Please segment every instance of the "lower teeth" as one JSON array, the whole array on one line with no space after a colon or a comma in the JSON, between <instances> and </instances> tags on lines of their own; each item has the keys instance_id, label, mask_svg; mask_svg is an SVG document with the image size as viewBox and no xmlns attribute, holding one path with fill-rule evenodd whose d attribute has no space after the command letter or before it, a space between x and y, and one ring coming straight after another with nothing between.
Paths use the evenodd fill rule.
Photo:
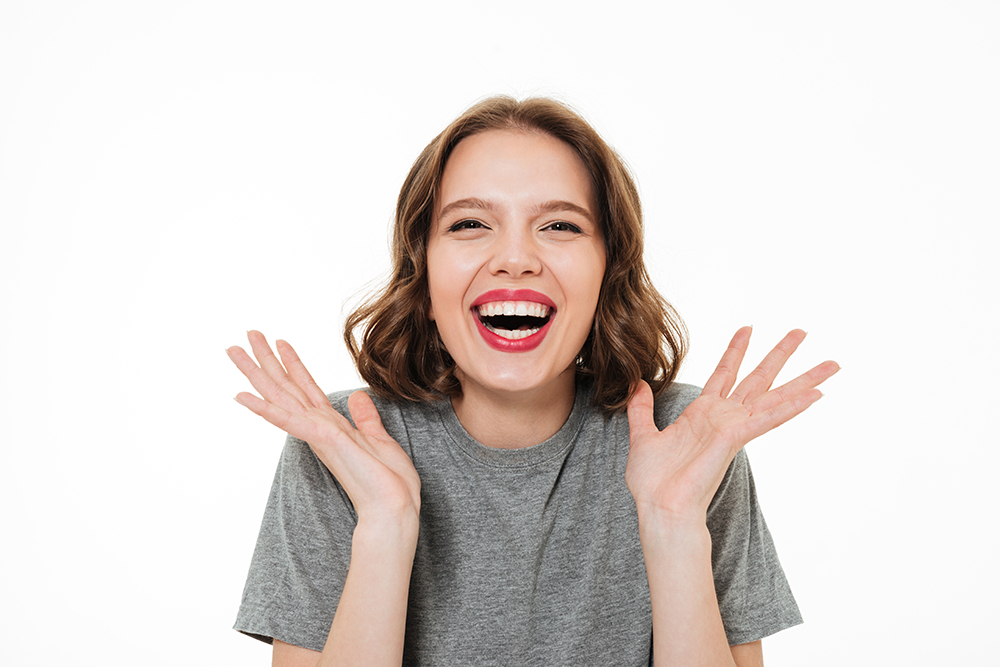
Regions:
<instances>
[{"instance_id":1,"label":"lower teeth","mask_svg":"<svg viewBox=\"0 0 1000 667\"><path fill-rule=\"evenodd\" d=\"M498 329L484 323L485 327L490 331L506 339L513 340L521 339L532 335L538 332L541 328L534 328L522 330L514 330Z\"/></svg>"}]
</instances>

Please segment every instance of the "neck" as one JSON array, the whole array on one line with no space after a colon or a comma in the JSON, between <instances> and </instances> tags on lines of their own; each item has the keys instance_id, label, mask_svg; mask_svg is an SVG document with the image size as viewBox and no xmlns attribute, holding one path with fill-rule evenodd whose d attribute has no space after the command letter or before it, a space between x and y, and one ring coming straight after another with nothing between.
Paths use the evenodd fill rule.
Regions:
<instances>
[{"instance_id":1,"label":"neck","mask_svg":"<svg viewBox=\"0 0 1000 667\"><path fill-rule=\"evenodd\" d=\"M547 386L527 392L506 393L490 391L484 388L463 383L463 395L452 399L452 406L461 424L472 437L485 446L509 449L526 447L538 444L552 437L568 419L575 401L575 369L571 368L556 379L555 386Z\"/></svg>"}]
</instances>

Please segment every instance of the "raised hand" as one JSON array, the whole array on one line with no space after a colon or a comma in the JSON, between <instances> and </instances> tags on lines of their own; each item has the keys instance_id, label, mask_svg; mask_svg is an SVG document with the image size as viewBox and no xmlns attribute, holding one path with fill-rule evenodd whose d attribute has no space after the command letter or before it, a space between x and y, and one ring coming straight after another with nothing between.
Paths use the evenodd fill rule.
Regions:
<instances>
[{"instance_id":1,"label":"raised hand","mask_svg":"<svg viewBox=\"0 0 1000 667\"><path fill-rule=\"evenodd\" d=\"M356 392L348 399L348 408L357 428L333 408L290 345L279 340L276 345L281 358L276 357L261 332L249 331L248 338L257 363L238 345L227 349L230 358L262 397L244 391L235 396L238 402L289 434L307 442L348 493L361 522L396 521L400 519L416 519L420 505L420 481L409 457L383 428L379 414L369 396L363 392Z\"/></svg>"},{"instance_id":2,"label":"raised hand","mask_svg":"<svg viewBox=\"0 0 1000 667\"><path fill-rule=\"evenodd\" d=\"M840 369L834 361L827 361L777 388L770 389L774 379L806 335L802 330L795 330L786 335L753 371L733 390L752 330L747 326L737 332L700 396L690 404L673 424L660 432L653 422L653 397L648 385L643 381L629 403L630 449L625 479L641 513L653 512L666 519L703 522L709 504L736 453L750 441L801 413L822 396L817 387Z\"/></svg>"}]
</instances>

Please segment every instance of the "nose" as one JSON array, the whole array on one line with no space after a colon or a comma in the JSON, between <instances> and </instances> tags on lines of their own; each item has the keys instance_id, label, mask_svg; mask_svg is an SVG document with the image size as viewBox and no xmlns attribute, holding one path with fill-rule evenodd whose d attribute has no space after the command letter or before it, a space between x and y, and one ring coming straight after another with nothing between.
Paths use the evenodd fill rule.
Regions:
<instances>
[{"instance_id":1,"label":"nose","mask_svg":"<svg viewBox=\"0 0 1000 667\"><path fill-rule=\"evenodd\" d=\"M494 252L489 265L490 272L494 275L501 275L505 274L511 277L518 277L538 274L541 270L541 261L538 253L538 249L529 229L517 228L519 229L507 229L495 239Z\"/></svg>"}]
</instances>

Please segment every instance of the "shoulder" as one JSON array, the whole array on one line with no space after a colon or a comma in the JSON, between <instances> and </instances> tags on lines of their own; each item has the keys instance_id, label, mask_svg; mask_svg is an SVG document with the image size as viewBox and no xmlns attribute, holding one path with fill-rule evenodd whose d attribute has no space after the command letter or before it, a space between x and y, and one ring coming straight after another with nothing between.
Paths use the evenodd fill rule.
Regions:
<instances>
[{"instance_id":1,"label":"shoulder","mask_svg":"<svg viewBox=\"0 0 1000 667\"><path fill-rule=\"evenodd\" d=\"M280 460L276 483L281 485L285 494L291 493L295 497L307 495L332 497L330 493L337 492L349 506L346 493L341 490L334 477L307 442L288 434ZM409 455L408 423L414 420L414 410L420 410L422 404L408 404L385 400L379 397L367 386L331 392L326 395L331 406L354 425L347 401L354 394L361 391L369 395L377 409L384 428L402 447Z\"/></svg>"},{"instance_id":2,"label":"shoulder","mask_svg":"<svg viewBox=\"0 0 1000 667\"><path fill-rule=\"evenodd\" d=\"M687 406L699 396L702 390L700 387L683 383L673 382L654 400L654 420L657 426L661 430L675 421Z\"/></svg>"},{"instance_id":3,"label":"shoulder","mask_svg":"<svg viewBox=\"0 0 1000 667\"><path fill-rule=\"evenodd\" d=\"M410 446L411 441L426 432L442 429L440 415L442 402L416 402L387 399L379 396L368 386L326 394L331 406L349 420L354 425L353 419L349 412L348 401L351 395L359 391L366 393L372 400L378 412L383 427L389 435L399 443L407 453L411 455Z\"/></svg>"},{"instance_id":4,"label":"shoulder","mask_svg":"<svg viewBox=\"0 0 1000 667\"><path fill-rule=\"evenodd\" d=\"M371 396L375 399L374 393L367 387L357 387L357 388L341 390L327 394L327 398L332 406L339 412L350 419L348 407L348 400L350 396L358 391L363 391Z\"/></svg>"},{"instance_id":5,"label":"shoulder","mask_svg":"<svg viewBox=\"0 0 1000 667\"><path fill-rule=\"evenodd\" d=\"M366 393L372 400L383 420L389 415L402 413L409 407L417 405L389 400L380 397L367 386L353 388L326 394L332 407L353 423L348 406L348 400L350 396L360 391Z\"/></svg>"}]
</instances>

